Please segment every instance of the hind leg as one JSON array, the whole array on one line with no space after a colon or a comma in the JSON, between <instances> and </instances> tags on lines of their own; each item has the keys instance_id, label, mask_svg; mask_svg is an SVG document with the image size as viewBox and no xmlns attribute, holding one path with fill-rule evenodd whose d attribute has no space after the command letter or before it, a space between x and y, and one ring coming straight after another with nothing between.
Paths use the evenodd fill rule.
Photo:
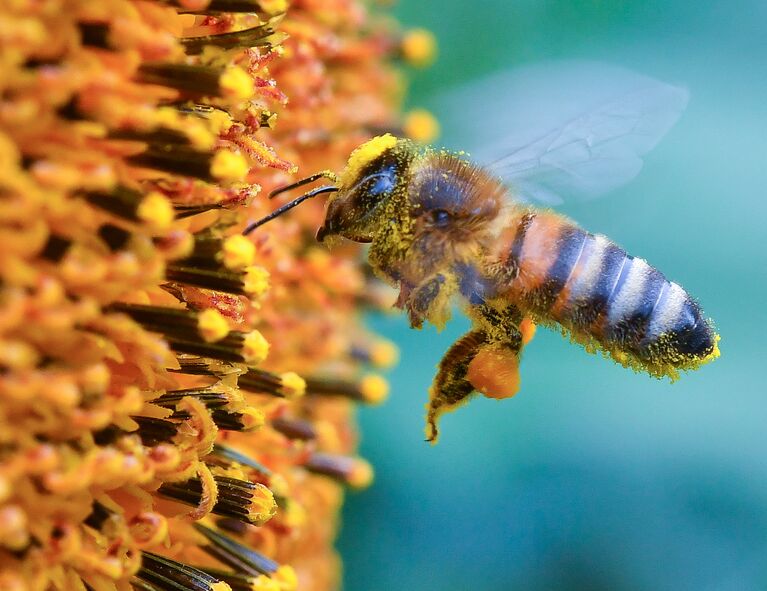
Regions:
<instances>
[{"instance_id":1,"label":"hind leg","mask_svg":"<svg viewBox=\"0 0 767 591\"><path fill-rule=\"evenodd\" d=\"M486 305L472 307L475 324L479 326L454 343L440 362L437 375L430 389L430 399L427 409L427 440L434 443L438 437L437 421L441 414L454 409L464 403L477 391L490 398L505 398L515 395L519 388L519 354L525 339L519 327L523 320L515 306L507 306L500 309Z\"/></svg>"}]
</instances>

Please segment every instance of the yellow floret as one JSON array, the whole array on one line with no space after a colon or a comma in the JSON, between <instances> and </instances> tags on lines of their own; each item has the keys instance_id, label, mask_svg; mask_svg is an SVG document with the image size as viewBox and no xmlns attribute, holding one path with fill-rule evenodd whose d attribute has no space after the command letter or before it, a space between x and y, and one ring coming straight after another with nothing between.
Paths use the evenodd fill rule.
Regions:
<instances>
[{"instance_id":1,"label":"yellow floret","mask_svg":"<svg viewBox=\"0 0 767 591\"><path fill-rule=\"evenodd\" d=\"M362 169L374 159L379 156L386 150L395 146L398 139L389 133L375 137L356 148L350 156L345 169L340 178L340 184L343 186L349 186L353 184Z\"/></svg>"},{"instance_id":2,"label":"yellow floret","mask_svg":"<svg viewBox=\"0 0 767 591\"><path fill-rule=\"evenodd\" d=\"M266 422L264 411L255 407L249 406L236 411L241 415L240 420L243 424L243 431L248 432L260 429Z\"/></svg>"},{"instance_id":3,"label":"yellow floret","mask_svg":"<svg viewBox=\"0 0 767 591\"><path fill-rule=\"evenodd\" d=\"M359 387L365 401L371 404L377 404L381 403L387 398L389 390L389 385L387 380L381 376L376 374L370 374L363 377L360 382Z\"/></svg>"},{"instance_id":4,"label":"yellow floret","mask_svg":"<svg viewBox=\"0 0 767 591\"><path fill-rule=\"evenodd\" d=\"M399 356L399 350L392 342L382 340L373 344L370 350L370 362L375 366L382 369L386 369L392 367L397 363Z\"/></svg>"},{"instance_id":5,"label":"yellow floret","mask_svg":"<svg viewBox=\"0 0 767 591\"><path fill-rule=\"evenodd\" d=\"M216 309L210 308L201 312L198 317L198 330L200 334L206 342L215 342L220 340L227 336L229 332L229 326L223 315Z\"/></svg>"},{"instance_id":6,"label":"yellow floret","mask_svg":"<svg viewBox=\"0 0 767 591\"><path fill-rule=\"evenodd\" d=\"M259 3L260 7L266 12L272 15L277 14L283 13L287 11L287 0L261 0Z\"/></svg>"},{"instance_id":7,"label":"yellow floret","mask_svg":"<svg viewBox=\"0 0 767 591\"><path fill-rule=\"evenodd\" d=\"M298 587L298 579L295 570L289 565L281 565L272 576L273 580L278 582L280 591L295 591Z\"/></svg>"},{"instance_id":8,"label":"yellow floret","mask_svg":"<svg viewBox=\"0 0 767 591\"><path fill-rule=\"evenodd\" d=\"M365 460L357 458L353 467L349 472L347 481L350 486L357 489L366 488L372 484L374 477L374 472L372 466Z\"/></svg>"},{"instance_id":9,"label":"yellow floret","mask_svg":"<svg viewBox=\"0 0 767 591\"><path fill-rule=\"evenodd\" d=\"M250 587L252 591L280 591L280 587L278 582L269 577L265 575L258 575L252 583Z\"/></svg>"},{"instance_id":10,"label":"yellow floret","mask_svg":"<svg viewBox=\"0 0 767 591\"><path fill-rule=\"evenodd\" d=\"M300 376L293 372L287 372L280 375L281 383L280 392L287 398L291 399L300 397L304 395L306 390L306 381Z\"/></svg>"},{"instance_id":11,"label":"yellow floret","mask_svg":"<svg viewBox=\"0 0 767 591\"><path fill-rule=\"evenodd\" d=\"M214 109L206 115L207 119L210 124L211 132L218 135L227 131L231 126L233 122L232 117L225 111L218 109Z\"/></svg>"},{"instance_id":12,"label":"yellow floret","mask_svg":"<svg viewBox=\"0 0 767 591\"><path fill-rule=\"evenodd\" d=\"M232 152L227 150L220 150L213 156L210 168L210 174L217 179L224 181L239 181L244 180L249 171L249 166L246 159L241 154Z\"/></svg>"},{"instance_id":13,"label":"yellow floret","mask_svg":"<svg viewBox=\"0 0 767 591\"><path fill-rule=\"evenodd\" d=\"M223 245L223 262L226 267L231 270L238 270L252 265L255 258L255 245L247 237L237 234L226 238Z\"/></svg>"},{"instance_id":14,"label":"yellow floret","mask_svg":"<svg viewBox=\"0 0 767 591\"><path fill-rule=\"evenodd\" d=\"M164 230L169 228L174 219L175 214L172 204L168 198L159 192L152 191L145 197L139 205L137 211L137 217L157 230Z\"/></svg>"},{"instance_id":15,"label":"yellow floret","mask_svg":"<svg viewBox=\"0 0 767 591\"><path fill-rule=\"evenodd\" d=\"M246 100L252 97L254 93L254 85L253 80L249 74L239 67L233 66L226 69L219 79L219 86L224 90L228 97L238 100Z\"/></svg>"},{"instance_id":16,"label":"yellow floret","mask_svg":"<svg viewBox=\"0 0 767 591\"><path fill-rule=\"evenodd\" d=\"M426 144L431 143L439 137L440 133L440 127L436 118L428 111L424 109L415 109L406 114L403 124L403 130L406 136L417 142Z\"/></svg>"},{"instance_id":17,"label":"yellow floret","mask_svg":"<svg viewBox=\"0 0 767 591\"><path fill-rule=\"evenodd\" d=\"M259 483L254 483L254 487L250 492L251 496L250 503L248 507L248 518L250 522L256 525L262 525L268 521L275 515L277 507L275 499L270 489Z\"/></svg>"},{"instance_id":18,"label":"yellow floret","mask_svg":"<svg viewBox=\"0 0 767 591\"><path fill-rule=\"evenodd\" d=\"M259 296L265 293L269 287L269 280L270 274L265 268L258 266L251 266L245 269L245 275L243 280L244 284L244 290L248 295L255 296Z\"/></svg>"},{"instance_id":19,"label":"yellow floret","mask_svg":"<svg viewBox=\"0 0 767 591\"><path fill-rule=\"evenodd\" d=\"M428 66L433 63L436 58L437 52L437 44L435 36L431 31L421 28L409 30L404 36L401 43L401 52L404 59L411 65L419 68Z\"/></svg>"},{"instance_id":20,"label":"yellow floret","mask_svg":"<svg viewBox=\"0 0 767 591\"><path fill-rule=\"evenodd\" d=\"M245 336L242 353L247 363L256 365L262 363L266 358L268 354L270 345L261 333L257 330L253 330Z\"/></svg>"}]
</instances>

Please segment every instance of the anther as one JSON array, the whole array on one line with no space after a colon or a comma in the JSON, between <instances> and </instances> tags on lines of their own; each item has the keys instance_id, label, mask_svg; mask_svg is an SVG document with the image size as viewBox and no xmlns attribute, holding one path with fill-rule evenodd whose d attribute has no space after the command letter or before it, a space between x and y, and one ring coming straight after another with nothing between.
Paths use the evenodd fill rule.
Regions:
<instances>
[{"instance_id":1,"label":"anther","mask_svg":"<svg viewBox=\"0 0 767 591\"><path fill-rule=\"evenodd\" d=\"M241 521L255 525L262 525L276 513L276 504L273 494L265 485L222 476L213 476L218 490L218 496L212 510L213 514L237 519ZM185 482L177 483L164 483L158 490L158 494L167 498L192 506L199 506L203 495L203 484L199 477L195 477Z\"/></svg>"},{"instance_id":2,"label":"anther","mask_svg":"<svg viewBox=\"0 0 767 591\"><path fill-rule=\"evenodd\" d=\"M254 550L211 528L195 522L194 527L207 538L209 544L202 548L212 556L237 571L254 576L262 574L272 576L279 569L279 564Z\"/></svg>"},{"instance_id":3,"label":"anther","mask_svg":"<svg viewBox=\"0 0 767 591\"><path fill-rule=\"evenodd\" d=\"M365 488L373 482L373 470L368 462L360 458L323 453L315 453L304 463L304 468L313 473L330 477L353 488Z\"/></svg>"}]
</instances>

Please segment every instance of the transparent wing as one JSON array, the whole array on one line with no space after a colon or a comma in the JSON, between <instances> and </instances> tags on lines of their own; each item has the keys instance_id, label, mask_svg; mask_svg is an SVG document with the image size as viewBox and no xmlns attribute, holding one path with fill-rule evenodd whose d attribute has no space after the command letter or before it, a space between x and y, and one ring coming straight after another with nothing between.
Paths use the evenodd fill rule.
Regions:
<instances>
[{"instance_id":1,"label":"transparent wing","mask_svg":"<svg viewBox=\"0 0 767 591\"><path fill-rule=\"evenodd\" d=\"M448 93L437 100L434 109L445 124L445 139L447 146L468 151L474 160L489 167L510 185L519 198L549 205L567 200L597 197L630 181L642 168L642 156L652 149L679 118L688 101L688 91L621 68L593 62L566 61L541 64L503 72Z\"/></svg>"}]
</instances>

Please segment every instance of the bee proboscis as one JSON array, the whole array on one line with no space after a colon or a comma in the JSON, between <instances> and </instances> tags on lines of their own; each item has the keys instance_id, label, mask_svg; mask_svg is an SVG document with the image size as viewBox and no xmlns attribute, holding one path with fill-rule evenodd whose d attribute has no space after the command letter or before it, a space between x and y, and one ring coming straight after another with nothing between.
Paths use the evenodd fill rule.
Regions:
<instances>
[{"instance_id":1,"label":"bee proboscis","mask_svg":"<svg viewBox=\"0 0 767 591\"><path fill-rule=\"evenodd\" d=\"M286 188L293 188L325 176L334 183L312 190L250 227L247 232L305 199L321 193L332 192L318 240L336 236L370 245L368 259L376 274L400 289L396 305L407 312L411 327L420 328L426 320L441 327L450 315L450 303L457 297L474 325L444 355L431 389L427 415L427 440L436 440L438 415L460 404L476 391L497 399L514 395L519 388L518 359L535 323L556 327L590 350L599 350L623 365L660 377L676 378L681 370L695 369L718 356L718 335L688 292L640 258L635 258L604 236L587 232L560 214L527 203L534 200L552 202L568 191L590 197L629 181L641 167L641 155L653 147L677 119L687 102L686 91L639 75L591 64L558 66L565 79L582 79L583 68L600 80L617 81L615 87L585 101L568 101L582 108L564 120L528 133L522 143L494 144L499 157L489 167L476 164L462 154L420 146L388 134L375 137L354 150L340 178L326 171Z\"/></svg>"}]
</instances>

